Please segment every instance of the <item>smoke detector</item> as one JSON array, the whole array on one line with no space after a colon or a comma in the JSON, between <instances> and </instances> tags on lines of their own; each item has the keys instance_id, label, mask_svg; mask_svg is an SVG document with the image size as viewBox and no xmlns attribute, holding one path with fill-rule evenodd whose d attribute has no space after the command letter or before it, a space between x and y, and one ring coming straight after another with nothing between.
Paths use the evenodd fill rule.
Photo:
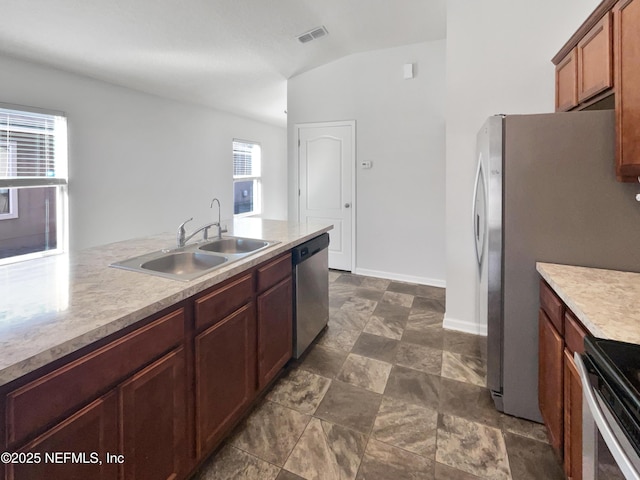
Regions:
<instances>
[{"instance_id":1,"label":"smoke detector","mask_svg":"<svg viewBox=\"0 0 640 480\"><path fill-rule=\"evenodd\" d=\"M328 35L328 32L325 26L320 26L302 34L297 37L298 41L303 44L322 37Z\"/></svg>"}]
</instances>

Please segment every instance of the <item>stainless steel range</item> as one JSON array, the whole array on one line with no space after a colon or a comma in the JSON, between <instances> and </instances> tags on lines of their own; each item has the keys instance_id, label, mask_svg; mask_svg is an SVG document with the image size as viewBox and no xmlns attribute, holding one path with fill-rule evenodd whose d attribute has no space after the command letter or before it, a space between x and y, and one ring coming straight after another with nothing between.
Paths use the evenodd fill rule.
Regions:
<instances>
[{"instance_id":1,"label":"stainless steel range","mask_svg":"<svg viewBox=\"0 0 640 480\"><path fill-rule=\"evenodd\" d=\"M581 377L583 388L583 479L588 480L619 479L640 480L640 345L631 344L587 336L585 340L585 353L581 355L576 353L574 357Z\"/></svg>"}]
</instances>

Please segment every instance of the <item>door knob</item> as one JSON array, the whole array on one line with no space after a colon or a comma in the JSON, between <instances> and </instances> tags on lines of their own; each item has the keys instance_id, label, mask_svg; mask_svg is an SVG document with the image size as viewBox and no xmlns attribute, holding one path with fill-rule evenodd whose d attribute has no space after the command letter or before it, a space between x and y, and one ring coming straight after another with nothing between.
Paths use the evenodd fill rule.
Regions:
<instances>
[{"instance_id":1,"label":"door knob","mask_svg":"<svg viewBox=\"0 0 640 480\"><path fill-rule=\"evenodd\" d=\"M350 208L351 204L350 206L350 203L345 203L344 207L346 208Z\"/></svg>"}]
</instances>

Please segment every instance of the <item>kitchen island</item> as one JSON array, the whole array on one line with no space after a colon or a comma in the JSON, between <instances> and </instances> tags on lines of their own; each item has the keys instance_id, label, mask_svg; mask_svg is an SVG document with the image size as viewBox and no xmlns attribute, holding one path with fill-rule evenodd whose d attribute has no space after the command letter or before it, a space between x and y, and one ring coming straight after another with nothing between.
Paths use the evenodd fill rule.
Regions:
<instances>
[{"instance_id":1,"label":"kitchen island","mask_svg":"<svg viewBox=\"0 0 640 480\"><path fill-rule=\"evenodd\" d=\"M1 427L3 450L41 460L31 464L8 463L0 478L134 478L139 479L186 478L222 440L276 376L291 356L293 282L290 249L329 230L331 226L243 218L229 226L230 235L280 242L251 255L217 269L188 283L108 267L110 263L175 245L174 234L165 234L88 249L83 251L0 267L0 285L4 294L0 308L0 353ZM67 451L85 455L89 461L54 464L41 461L53 451Z\"/></svg>"}]
</instances>

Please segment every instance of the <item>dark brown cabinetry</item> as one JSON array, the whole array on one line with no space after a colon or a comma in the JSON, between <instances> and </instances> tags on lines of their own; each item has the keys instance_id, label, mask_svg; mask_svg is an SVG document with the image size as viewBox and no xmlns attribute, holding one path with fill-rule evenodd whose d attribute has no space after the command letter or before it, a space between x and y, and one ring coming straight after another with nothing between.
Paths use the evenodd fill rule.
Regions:
<instances>
[{"instance_id":1,"label":"dark brown cabinetry","mask_svg":"<svg viewBox=\"0 0 640 480\"><path fill-rule=\"evenodd\" d=\"M577 90L578 82L578 71L577 48L566 55L556 66L556 98L555 103L556 107L556 111L567 111L572 109L578 105L578 94Z\"/></svg>"},{"instance_id":2,"label":"dark brown cabinetry","mask_svg":"<svg viewBox=\"0 0 640 480\"><path fill-rule=\"evenodd\" d=\"M195 337L196 413L197 452L199 457L214 448L233 425L239 419L250 404L256 393L256 368L255 353L256 334L254 305L250 302Z\"/></svg>"},{"instance_id":3,"label":"dark brown cabinetry","mask_svg":"<svg viewBox=\"0 0 640 480\"><path fill-rule=\"evenodd\" d=\"M265 387L292 356L292 338L293 316L292 289L292 270L291 255L289 254L275 261L268 264L258 270L258 290L259 294L257 298L258 372L258 384L260 389Z\"/></svg>"},{"instance_id":4,"label":"dark brown cabinetry","mask_svg":"<svg viewBox=\"0 0 640 480\"><path fill-rule=\"evenodd\" d=\"M180 477L186 473L188 451L186 442L187 422L185 360L184 349L180 347L149 366L125 382L119 389L119 395L121 400L119 421L122 429L122 445L120 450L125 461L121 465L124 473L123 478L130 480L171 480Z\"/></svg>"},{"instance_id":5,"label":"dark brown cabinetry","mask_svg":"<svg viewBox=\"0 0 640 480\"><path fill-rule=\"evenodd\" d=\"M292 301L292 281L289 277L259 296L258 301L258 369L259 387L263 388L274 378L277 373L292 356Z\"/></svg>"},{"instance_id":6,"label":"dark brown cabinetry","mask_svg":"<svg viewBox=\"0 0 640 480\"><path fill-rule=\"evenodd\" d=\"M611 21L611 12L606 12L604 16L579 42L577 47L577 86L578 102L582 103L587 101L596 95L613 87L612 51L613 49Z\"/></svg>"},{"instance_id":7,"label":"dark brown cabinetry","mask_svg":"<svg viewBox=\"0 0 640 480\"><path fill-rule=\"evenodd\" d=\"M552 61L556 67L556 111L565 111L584 108L601 99L612 94L614 86L613 61L613 34L611 9L617 0L604 0L585 21L557 54L553 57Z\"/></svg>"},{"instance_id":8,"label":"dark brown cabinetry","mask_svg":"<svg viewBox=\"0 0 640 480\"><path fill-rule=\"evenodd\" d=\"M293 311L291 254L285 253L205 291L128 329L116 339L101 341L98 347L87 347L67 361L62 360L2 387L0 409L3 414L0 424L2 446L6 451L36 455L55 452L71 452L78 455L86 454L86 462L7 464L0 469L0 480L25 480L48 478L116 480L184 480L220 443L251 406L262 389L272 382L292 355L292 323Z\"/></svg>"},{"instance_id":9,"label":"dark brown cabinetry","mask_svg":"<svg viewBox=\"0 0 640 480\"><path fill-rule=\"evenodd\" d=\"M563 349L564 345L563 338L553 325L545 312L541 309L539 313L539 405L543 419L549 434L551 445L558 451L562 451L563 439Z\"/></svg>"},{"instance_id":10,"label":"dark brown cabinetry","mask_svg":"<svg viewBox=\"0 0 640 480\"><path fill-rule=\"evenodd\" d=\"M182 346L163 356L166 351L184 342L185 317L183 308L174 311L107 345L10 392L6 398L8 445L23 452L42 452L41 462L34 465L8 465L6 477L15 480L38 478L101 478L154 479L173 479L185 474L187 465L187 399L184 351ZM87 456L85 460L48 461L44 456L55 452L68 452ZM111 392L69 416L65 415L70 408L87 403L105 391ZM59 422L21 448L20 443L59 420ZM98 458L90 457L97 452Z\"/></svg>"},{"instance_id":11,"label":"dark brown cabinetry","mask_svg":"<svg viewBox=\"0 0 640 480\"><path fill-rule=\"evenodd\" d=\"M117 463L109 463L105 461L107 453L119 452L118 437L118 411L117 396L115 391L93 402L34 440L16 451L31 456L26 459L38 463L27 463L19 462L6 464L6 480L26 480L63 478L69 480L84 480L89 478L99 480L111 480L117 478L119 466ZM78 455L76 461L60 456L45 457L45 455L58 455L57 452L72 452ZM94 452L98 454L98 458L91 456Z\"/></svg>"},{"instance_id":12,"label":"dark brown cabinetry","mask_svg":"<svg viewBox=\"0 0 640 480\"><path fill-rule=\"evenodd\" d=\"M616 94L615 103L616 115L617 153L616 172L620 180L635 182L640 174L640 36L640 0L619 0L614 9L614 49Z\"/></svg>"},{"instance_id":13,"label":"dark brown cabinetry","mask_svg":"<svg viewBox=\"0 0 640 480\"><path fill-rule=\"evenodd\" d=\"M582 385L573 358L574 352L583 353L584 336L586 331L579 321L546 283L541 280L540 287L539 337L539 405L549 436L551 444L559 455L563 457L565 473L569 479L578 480L582 479Z\"/></svg>"},{"instance_id":14,"label":"dark brown cabinetry","mask_svg":"<svg viewBox=\"0 0 640 480\"><path fill-rule=\"evenodd\" d=\"M616 150L615 173L618 180L628 182L636 182L640 172L640 91L637 87L640 83L640 0L603 0L552 60L556 67L556 111L579 110L587 108L616 108Z\"/></svg>"}]
</instances>

